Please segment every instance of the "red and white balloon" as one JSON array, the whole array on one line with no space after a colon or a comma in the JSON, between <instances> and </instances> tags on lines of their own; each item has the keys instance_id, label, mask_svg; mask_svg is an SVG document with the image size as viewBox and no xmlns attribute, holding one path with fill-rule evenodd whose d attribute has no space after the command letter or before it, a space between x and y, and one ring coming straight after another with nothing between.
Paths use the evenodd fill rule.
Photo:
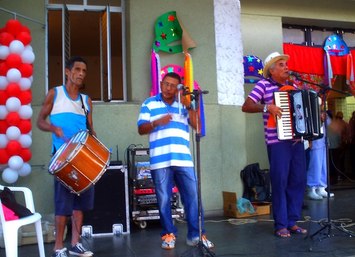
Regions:
<instances>
[{"instance_id":1,"label":"red and white balloon","mask_svg":"<svg viewBox=\"0 0 355 257\"><path fill-rule=\"evenodd\" d=\"M29 163L32 155L30 149L32 142L32 128L31 119L33 112L31 107L32 95L31 86L33 78L33 64L35 57L32 48L30 44L32 39L29 28L23 25L17 19L12 19L6 22L6 26L0 29L0 170L2 170L2 178L4 182L11 184L17 181L20 176L28 176L31 172L31 167Z\"/></svg>"}]
</instances>

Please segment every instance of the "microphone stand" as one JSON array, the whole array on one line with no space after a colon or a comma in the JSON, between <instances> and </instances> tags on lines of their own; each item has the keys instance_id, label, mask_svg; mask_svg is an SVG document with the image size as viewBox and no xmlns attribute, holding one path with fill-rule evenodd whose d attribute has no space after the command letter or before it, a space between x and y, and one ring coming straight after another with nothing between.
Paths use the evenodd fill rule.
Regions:
<instances>
[{"instance_id":1,"label":"microphone stand","mask_svg":"<svg viewBox=\"0 0 355 257\"><path fill-rule=\"evenodd\" d=\"M180 257L214 257L216 256L208 247L203 244L202 239L202 213L201 180L201 173L200 150L200 143L201 135L199 125L199 117L200 116L196 115L196 121L197 127L195 132L196 152L196 160L197 182L198 203L199 237L199 241L197 245L183 253ZM194 90L191 92L185 92L182 94L191 96L191 101L195 101L195 105L193 109L198 111L199 107L199 99L201 94L208 94L208 91Z\"/></svg>"},{"instance_id":2,"label":"microphone stand","mask_svg":"<svg viewBox=\"0 0 355 257\"><path fill-rule=\"evenodd\" d=\"M308 234L306 238L310 237L312 239L319 234L319 242L323 239L329 238L334 235L331 232L333 228L345 233L350 237L355 236L355 234L350 231L346 230L340 226L335 225L333 221L331 220L330 215L331 217L330 210L330 185L329 158L329 154L328 150L329 150L328 142L327 129L328 125L327 123L327 119L325 119L324 124L324 138L326 146L326 158L327 180L327 217L326 221L318 222L322 227L311 235ZM330 87L327 85L322 84L318 84L313 82L302 79L298 74L291 73L291 75L295 76L297 80L305 83L314 85L320 88L319 93L317 93L321 96L322 102L322 109L326 114L326 96L328 91L334 91L340 93L344 95L350 96L350 94ZM309 250L312 251L312 246L310 246Z\"/></svg>"}]
</instances>

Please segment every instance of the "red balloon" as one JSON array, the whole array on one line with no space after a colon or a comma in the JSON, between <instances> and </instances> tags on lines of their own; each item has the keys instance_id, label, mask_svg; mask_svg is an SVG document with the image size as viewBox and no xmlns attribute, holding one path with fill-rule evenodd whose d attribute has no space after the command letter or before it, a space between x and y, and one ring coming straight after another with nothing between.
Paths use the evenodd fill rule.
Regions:
<instances>
[{"instance_id":1,"label":"red balloon","mask_svg":"<svg viewBox=\"0 0 355 257\"><path fill-rule=\"evenodd\" d=\"M0 35L0 44L2 45L9 46L10 44L15 38L13 35L7 32L2 32Z\"/></svg>"},{"instance_id":2,"label":"red balloon","mask_svg":"<svg viewBox=\"0 0 355 257\"><path fill-rule=\"evenodd\" d=\"M17 97L17 98L19 97L21 93L21 89L19 85L16 83L9 83L6 88L6 91L8 95L8 97Z\"/></svg>"},{"instance_id":3,"label":"red balloon","mask_svg":"<svg viewBox=\"0 0 355 257\"><path fill-rule=\"evenodd\" d=\"M0 76L6 76L9 69L7 66L6 62L1 62L0 65Z\"/></svg>"},{"instance_id":4,"label":"red balloon","mask_svg":"<svg viewBox=\"0 0 355 257\"><path fill-rule=\"evenodd\" d=\"M8 98L8 95L6 91L4 90L0 90L0 105L6 105L6 102Z\"/></svg>"},{"instance_id":5,"label":"red balloon","mask_svg":"<svg viewBox=\"0 0 355 257\"><path fill-rule=\"evenodd\" d=\"M17 40L21 41L24 45L25 46L29 44L30 44L30 43L32 39L30 33L26 31L21 31L23 32L18 33L16 37Z\"/></svg>"},{"instance_id":6,"label":"red balloon","mask_svg":"<svg viewBox=\"0 0 355 257\"><path fill-rule=\"evenodd\" d=\"M26 32L30 34L31 33L29 28L27 26L23 25L22 24L21 32Z\"/></svg>"},{"instance_id":7,"label":"red balloon","mask_svg":"<svg viewBox=\"0 0 355 257\"><path fill-rule=\"evenodd\" d=\"M33 65L31 64L22 63L19 68L20 74L21 72L22 77L28 77L32 76L33 70Z\"/></svg>"},{"instance_id":8,"label":"red balloon","mask_svg":"<svg viewBox=\"0 0 355 257\"><path fill-rule=\"evenodd\" d=\"M20 67L21 63L22 65L22 60L20 55L13 53L12 53L8 55L6 59L6 64L8 68L16 68Z\"/></svg>"},{"instance_id":9,"label":"red balloon","mask_svg":"<svg viewBox=\"0 0 355 257\"><path fill-rule=\"evenodd\" d=\"M15 36L20 32L22 28L22 25L18 20L14 19L10 19L12 20L8 20L5 26L5 27L7 31L8 32Z\"/></svg>"},{"instance_id":10,"label":"red balloon","mask_svg":"<svg viewBox=\"0 0 355 257\"><path fill-rule=\"evenodd\" d=\"M7 145L6 148L6 150L9 156L19 155L19 152L20 154L22 148L20 143L18 141L14 140L10 140Z\"/></svg>"},{"instance_id":11,"label":"red balloon","mask_svg":"<svg viewBox=\"0 0 355 257\"><path fill-rule=\"evenodd\" d=\"M29 119L27 120L21 120L18 125L18 127L20 130L22 134L29 134L27 133L31 132L32 127L31 120Z\"/></svg>"},{"instance_id":12,"label":"red balloon","mask_svg":"<svg viewBox=\"0 0 355 257\"><path fill-rule=\"evenodd\" d=\"M30 150L31 149L26 148L22 148L22 149L19 155L23 160L25 162L29 162L32 156L32 154Z\"/></svg>"},{"instance_id":13,"label":"red balloon","mask_svg":"<svg viewBox=\"0 0 355 257\"><path fill-rule=\"evenodd\" d=\"M6 134L6 132L9 126L8 125L6 121L4 120L0 120L0 134Z\"/></svg>"},{"instance_id":14,"label":"red balloon","mask_svg":"<svg viewBox=\"0 0 355 257\"><path fill-rule=\"evenodd\" d=\"M22 105L26 105L31 103L32 99L32 93L30 89L29 90L23 91L20 93L19 98L20 101Z\"/></svg>"},{"instance_id":15,"label":"red balloon","mask_svg":"<svg viewBox=\"0 0 355 257\"><path fill-rule=\"evenodd\" d=\"M6 117L6 120L9 126L18 126L18 123L19 125L21 119L18 113L16 112L9 112Z\"/></svg>"},{"instance_id":16,"label":"red balloon","mask_svg":"<svg viewBox=\"0 0 355 257\"><path fill-rule=\"evenodd\" d=\"M0 164L7 164L10 157L5 149L0 149Z\"/></svg>"}]
</instances>

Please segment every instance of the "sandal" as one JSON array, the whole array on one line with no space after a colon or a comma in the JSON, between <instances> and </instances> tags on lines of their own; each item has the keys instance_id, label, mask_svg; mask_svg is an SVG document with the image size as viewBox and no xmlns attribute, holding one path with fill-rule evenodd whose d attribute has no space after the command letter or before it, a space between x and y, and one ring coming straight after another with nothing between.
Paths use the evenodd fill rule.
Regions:
<instances>
[{"instance_id":1,"label":"sandal","mask_svg":"<svg viewBox=\"0 0 355 257\"><path fill-rule=\"evenodd\" d=\"M275 236L279 237L280 238L287 238L291 237L290 231L288 229L284 228L280 229L275 231Z\"/></svg>"},{"instance_id":2,"label":"sandal","mask_svg":"<svg viewBox=\"0 0 355 257\"><path fill-rule=\"evenodd\" d=\"M307 230L296 225L293 226L289 228L290 233L297 234L306 234L307 232Z\"/></svg>"}]
</instances>

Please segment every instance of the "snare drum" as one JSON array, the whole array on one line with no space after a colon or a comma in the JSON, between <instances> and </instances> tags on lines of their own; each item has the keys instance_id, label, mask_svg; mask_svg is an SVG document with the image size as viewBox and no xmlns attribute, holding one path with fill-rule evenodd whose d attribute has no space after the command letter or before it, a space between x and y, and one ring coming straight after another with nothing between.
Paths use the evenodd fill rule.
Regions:
<instances>
[{"instance_id":1,"label":"snare drum","mask_svg":"<svg viewBox=\"0 0 355 257\"><path fill-rule=\"evenodd\" d=\"M49 165L49 173L56 176L59 181L71 191L79 195L81 193L97 182L106 170L109 164L110 156L110 152L96 137L89 134L88 131L80 131L71 138L70 141L62 145L52 158Z\"/></svg>"}]
</instances>

